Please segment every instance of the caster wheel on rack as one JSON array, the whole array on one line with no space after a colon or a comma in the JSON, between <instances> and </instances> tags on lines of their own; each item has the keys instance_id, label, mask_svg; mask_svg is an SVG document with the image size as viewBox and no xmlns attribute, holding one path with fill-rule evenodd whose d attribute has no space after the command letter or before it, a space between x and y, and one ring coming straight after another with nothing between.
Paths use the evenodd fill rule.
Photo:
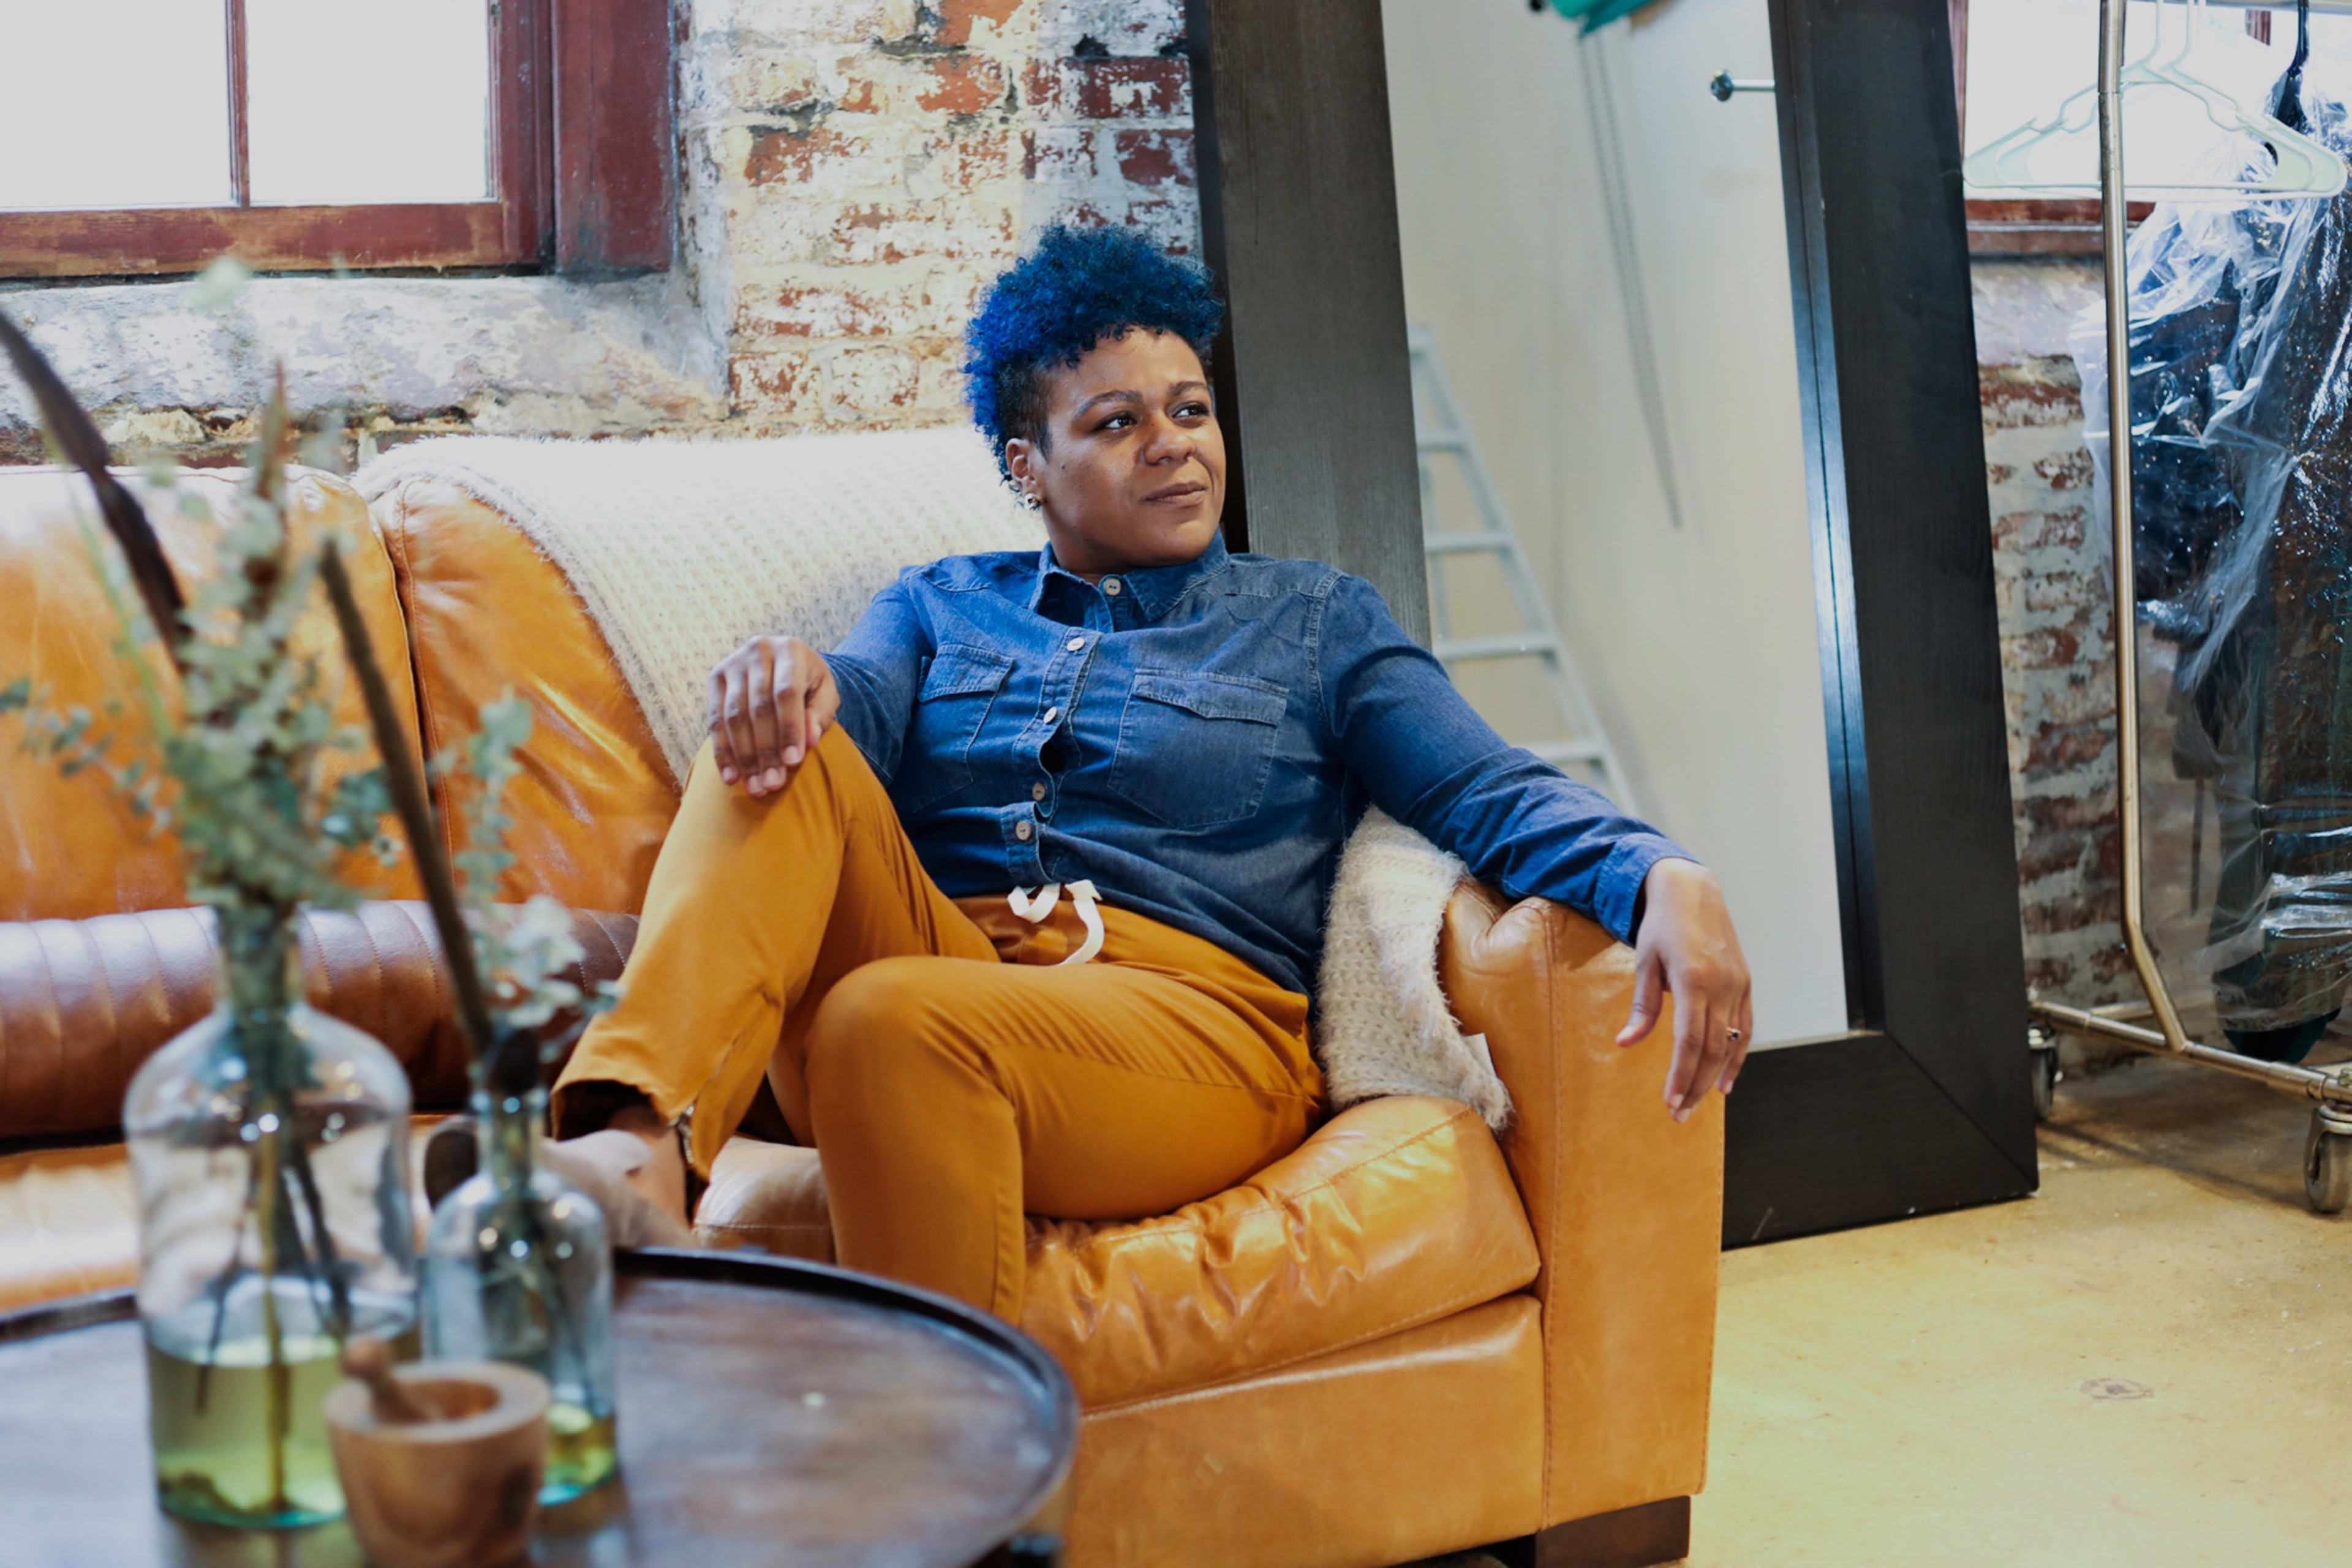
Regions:
<instances>
[{"instance_id":1,"label":"caster wheel on rack","mask_svg":"<svg viewBox=\"0 0 2352 1568\"><path fill-rule=\"evenodd\" d=\"M2063 1079L2055 1042L2037 1027L2029 1031L2029 1048L2032 1093L2034 1116L2037 1121L2049 1121L2053 1111L2055 1086Z\"/></svg>"},{"instance_id":2,"label":"caster wheel on rack","mask_svg":"<svg viewBox=\"0 0 2352 1568\"><path fill-rule=\"evenodd\" d=\"M2306 1204L2315 1213L2331 1215L2342 1212L2352 1200L2352 1128L2338 1119L2315 1110L2307 1136L2304 1162Z\"/></svg>"}]
</instances>

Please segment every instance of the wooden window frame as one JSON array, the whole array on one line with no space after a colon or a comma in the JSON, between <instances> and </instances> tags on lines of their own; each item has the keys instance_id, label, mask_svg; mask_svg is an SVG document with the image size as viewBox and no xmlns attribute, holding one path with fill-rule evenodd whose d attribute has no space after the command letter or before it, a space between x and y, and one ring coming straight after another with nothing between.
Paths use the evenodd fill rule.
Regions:
<instances>
[{"instance_id":1,"label":"wooden window frame","mask_svg":"<svg viewBox=\"0 0 2352 1568\"><path fill-rule=\"evenodd\" d=\"M489 137L495 193L485 201L432 204L276 206L249 205L243 0L226 0L230 53L231 205L227 206L0 212L0 278L170 275L193 272L228 254L258 271L527 269L593 274L665 268L671 259L675 206L670 70L674 45L668 0L495 0ZM363 112L354 112L347 131L362 136L370 129Z\"/></svg>"}]
</instances>

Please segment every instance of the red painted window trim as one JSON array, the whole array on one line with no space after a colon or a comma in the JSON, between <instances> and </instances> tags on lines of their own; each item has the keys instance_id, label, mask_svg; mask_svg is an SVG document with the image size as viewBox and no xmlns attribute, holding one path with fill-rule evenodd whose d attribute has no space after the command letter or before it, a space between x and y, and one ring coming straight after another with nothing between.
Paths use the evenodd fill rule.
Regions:
<instances>
[{"instance_id":1,"label":"red painted window trim","mask_svg":"<svg viewBox=\"0 0 2352 1568\"><path fill-rule=\"evenodd\" d=\"M554 0L552 25L553 260L562 273L592 273L667 268L674 248L677 159L671 108L674 47L670 0ZM683 6L675 26L684 26Z\"/></svg>"},{"instance_id":2,"label":"red painted window trim","mask_svg":"<svg viewBox=\"0 0 2352 1568\"><path fill-rule=\"evenodd\" d=\"M492 67L496 197L482 202L352 206L247 206L242 51L231 58L232 184L238 204L224 207L0 213L0 277L124 276L194 272L226 253L259 270L510 268L554 265L558 270L592 272L662 268L670 260L675 206L670 95L672 44L667 0L498 0ZM366 105L353 105L350 124L320 129L362 141L372 133ZM232 41L242 37L244 0L226 0Z\"/></svg>"}]
</instances>

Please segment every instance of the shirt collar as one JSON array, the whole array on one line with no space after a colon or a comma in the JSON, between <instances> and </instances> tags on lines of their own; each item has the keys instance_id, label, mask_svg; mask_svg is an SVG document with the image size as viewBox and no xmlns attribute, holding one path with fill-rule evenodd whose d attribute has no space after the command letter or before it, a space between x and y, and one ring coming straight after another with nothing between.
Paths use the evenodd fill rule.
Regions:
<instances>
[{"instance_id":1,"label":"shirt collar","mask_svg":"<svg viewBox=\"0 0 2352 1568\"><path fill-rule=\"evenodd\" d=\"M1221 533L1213 535L1207 548L1192 561L1169 566L1145 569L1117 574L1140 619L1157 621L1195 584L1225 569L1230 556ZM1093 586L1058 564L1049 542L1041 548L1036 582L1028 606L1037 610L1050 581L1058 576L1087 586Z\"/></svg>"}]
</instances>

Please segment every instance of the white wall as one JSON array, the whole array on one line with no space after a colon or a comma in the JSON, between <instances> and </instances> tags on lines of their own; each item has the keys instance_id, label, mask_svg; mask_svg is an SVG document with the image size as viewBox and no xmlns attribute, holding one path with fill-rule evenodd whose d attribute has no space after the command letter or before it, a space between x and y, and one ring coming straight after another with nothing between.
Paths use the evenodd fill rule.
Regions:
<instances>
[{"instance_id":1,"label":"white wall","mask_svg":"<svg viewBox=\"0 0 2352 1568\"><path fill-rule=\"evenodd\" d=\"M1771 74L1766 9L1759 0L1670 0L1582 45L1610 49L1684 524L1672 525L1641 416L1573 26L1517 0L1384 0L1408 313L1428 326L1648 815L1717 869L1755 970L1759 1038L1782 1040L1836 1031L1846 1020L1774 106L1760 93L1717 104L1704 86L1718 68L1759 79Z\"/></svg>"}]
</instances>

